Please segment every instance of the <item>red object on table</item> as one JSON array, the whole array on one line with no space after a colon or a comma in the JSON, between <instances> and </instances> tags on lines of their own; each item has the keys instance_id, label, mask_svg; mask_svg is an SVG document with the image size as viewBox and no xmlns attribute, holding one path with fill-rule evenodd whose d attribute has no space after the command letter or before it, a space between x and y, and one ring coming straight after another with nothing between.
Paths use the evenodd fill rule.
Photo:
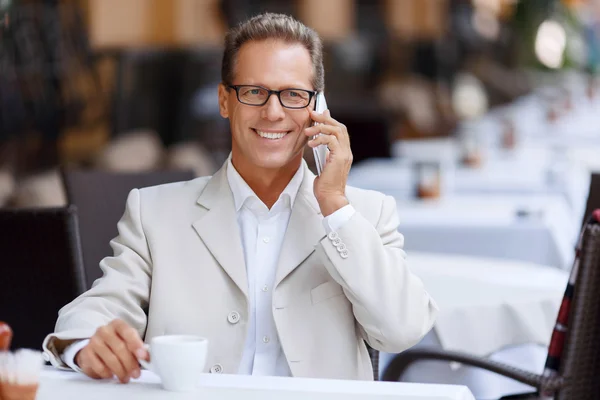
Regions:
<instances>
[{"instance_id":1,"label":"red object on table","mask_svg":"<svg viewBox=\"0 0 600 400\"><path fill-rule=\"evenodd\" d=\"M4 322L0 321L0 351L5 351L9 350L13 334L12 330L8 324Z\"/></svg>"}]
</instances>

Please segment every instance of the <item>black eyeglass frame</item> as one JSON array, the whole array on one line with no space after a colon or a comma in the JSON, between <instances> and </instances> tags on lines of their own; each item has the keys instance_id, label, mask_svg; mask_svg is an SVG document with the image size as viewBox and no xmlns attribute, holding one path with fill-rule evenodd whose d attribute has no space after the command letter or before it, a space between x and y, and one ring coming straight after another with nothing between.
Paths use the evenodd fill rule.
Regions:
<instances>
[{"instance_id":1,"label":"black eyeglass frame","mask_svg":"<svg viewBox=\"0 0 600 400\"><path fill-rule=\"evenodd\" d=\"M314 96L316 96L318 92L305 89L295 88L288 88L281 90L271 90L262 86L256 85L226 85L227 89L228 88L234 89L236 92L236 96L239 102L246 105L255 106L260 107L265 105L270 99L271 95L275 94L277 97L282 107L290 109L301 109L305 108L309 106ZM262 104L255 104L247 103L241 100L239 96L239 89L242 87L247 87L258 88L267 91L268 94L265 100ZM288 91L290 90L307 92L309 96L307 104L304 106L296 107L292 107L284 105L282 101L280 96L281 92Z\"/></svg>"}]
</instances>

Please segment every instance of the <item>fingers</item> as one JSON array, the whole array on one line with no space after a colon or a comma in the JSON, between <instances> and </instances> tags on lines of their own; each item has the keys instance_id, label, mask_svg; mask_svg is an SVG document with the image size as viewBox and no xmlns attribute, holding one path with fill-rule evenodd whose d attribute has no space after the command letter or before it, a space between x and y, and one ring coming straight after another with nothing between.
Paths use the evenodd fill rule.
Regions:
<instances>
[{"instance_id":1,"label":"fingers","mask_svg":"<svg viewBox=\"0 0 600 400\"><path fill-rule=\"evenodd\" d=\"M110 370L100 359L93 351L89 345L79 351L75 359L77 364L82 370L85 374L94 379L107 379L112 378L113 374Z\"/></svg>"},{"instance_id":2,"label":"fingers","mask_svg":"<svg viewBox=\"0 0 600 400\"><path fill-rule=\"evenodd\" d=\"M122 375L116 372L116 374L122 382L127 381L132 377L139 377L139 364L133 352L129 350L125 341L115 331L114 334L107 337L105 342L107 346L118 361L118 365L122 366L123 370Z\"/></svg>"},{"instance_id":3,"label":"fingers","mask_svg":"<svg viewBox=\"0 0 600 400\"><path fill-rule=\"evenodd\" d=\"M313 148L320 145L326 145L332 153L338 150L340 146L339 142L335 136L327 135L320 135L315 138L309 141L308 144L309 147Z\"/></svg>"},{"instance_id":4,"label":"fingers","mask_svg":"<svg viewBox=\"0 0 600 400\"><path fill-rule=\"evenodd\" d=\"M329 109L324 113L328 114L325 116L321 116L321 114L314 114L322 117L318 124L305 129L305 135L311 137L322 133L326 135L331 135L336 137L340 142L350 146L350 141L346 126L331 118L329 114Z\"/></svg>"},{"instance_id":5,"label":"fingers","mask_svg":"<svg viewBox=\"0 0 600 400\"><path fill-rule=\"evenodd\" d=\"M100 328L95 336L90 339L90 345L92 345L95 353L109 369L121 382L125 383L129 381L129 376L124 365L121 362L118 356L108 344L111 340L108 326Z\"/></svg>"},{"instance_id":6,"label":"fingers","mask_svg":"<svg viewBox=\"0 0 600 400\"><path fill-rule=\"evenodd\" d=\"M340 137L343 133L339 127L335 126L322 124L323 125L316 125L305 129L305 136L314 136L320 134L318 133L323 133L327 135L331 135L333 136Z\"/></svg>"},{"instance_id":7,"label":"fingers","mask_svg":"<svg viewBox=\"0 0 600 400\"><path fill-rule=\"evenodd\" d=\"M310 114L312 120L318 123L326 124L330 125L339 126L342 124L332 118L329 109L327 109L322 113L318 113L314 110L309 110Z\"/></svg>"},{"instance_id":8,"label":"fingers","mask_svg":"<svg viewBox=\"0 0 600 400\"><path fill-rule=\"evenodd\" d=\"M116 320L112 322L112 323L118 336L124 341L126 346L130 353L137 357L147 360L149 360L149 356L147 351L144 346L144 343L141 339L137 331L122 320Z\"/></svg>"},{"instance_id":9,"label":"fingers","mask_svg":"<svg viewBox=\"0 0 600 400\"><path fill-rule=\"evenodd\" d=\"M146 354L143 343L137 332L123 321L115 320L109 324L98 328L96 332L92 337L88 345L77 354L76 361L85 374L93 378L108 378L115 376L123 383L127 383L132 377L137 379L140 375L140 369L136 354L141 348Z\"/></svg>"},{"instance_id":10,"label":"fingers","mask_svg":"<svg viewBox=\"0 0 600 400\"><path fill-rule=\"evenodd\" d=\"M308 146L314 148L320 145L326 145L330 151L328 154L327 164L334 157L349 168L353 160L353 158L347 133L340 133L340 128L326 125L321 125L317 127L320 128L321 132L326 134L314 136L316 137L308 141Z\"/></svg>"}]
</instances>

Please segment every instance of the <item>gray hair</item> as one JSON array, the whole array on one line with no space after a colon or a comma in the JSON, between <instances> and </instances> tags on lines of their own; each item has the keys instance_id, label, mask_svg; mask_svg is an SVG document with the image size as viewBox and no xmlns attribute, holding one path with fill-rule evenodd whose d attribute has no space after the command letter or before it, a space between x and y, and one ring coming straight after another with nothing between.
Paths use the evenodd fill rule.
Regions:
<instances>
[{"instance_id":1,"label":"gray hair","mask_svg":"<svg viewBox=\"0 0 600 400\"><path fill-rule=\"evenodd\" d=\"M237 55L242 46L249 41L260 41L270 39L280 40L289 43L298 43L304 46L309 52L313 66L313 72L312 83L315 91L324 91L323 45L319 35L312 29L290 16L282 14L270 13L262 13L248 20L229 30L225 38L225 45L221 69L222 81L226 84L233 84L234 72L237 59Z\"/></svg>"}]
</instances>

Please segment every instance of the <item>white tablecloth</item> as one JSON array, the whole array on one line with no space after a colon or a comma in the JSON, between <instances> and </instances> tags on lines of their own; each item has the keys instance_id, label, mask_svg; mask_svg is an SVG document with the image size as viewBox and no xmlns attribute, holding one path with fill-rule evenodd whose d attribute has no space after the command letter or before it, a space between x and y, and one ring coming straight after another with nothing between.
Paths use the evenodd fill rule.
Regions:
<instances>
[{"instance_id":1,"label":"white tablecloth","mask_svg":"<svg viewBox=\"0 0 600 400\"><path fill-rule=\"evenodd\" d=\"M590 171L580 163L568 162L567 155L563 158L553 152L535 148L525 148L509 152L496 152L479 168L468 168L447 163L443 175L443 196L472 194L491 195L542 195L555 194L563 196L569 204L573 220L582 220L589 191L590 181ZM412 162L405 158L381 159L367 160L353 167L347 184L357 187L379 191L399 199L408 199L414 196L414 190L416 186L416 175L413 171Z\"/></svg>"},{"instance_id":2,"label":"white tablecloth","mask_svg":"<svg viewBox=\"0 0 600 400\"><path fill-rule=\"evenodd\" d=\"M37 400L54 400L77 399L93 400L148 399L172 399L233 400L246 399L277 400L309 400L383 399L430 400L475 400L469 390L463 386L378 382L327 380L299 378L259 377L203 374L199 379L198 391L186 393L167 392L161 388L159 378L151 372L143 370L141 378L124 385L113 380L107 381L95 381L77 373L60 371L46 368L42 374Z\"/></svg>"},{"instance_id":3,"label":"white tablecloth","mask_svg":"<svg viewBox=\"0 0 600 400\"><path fill-rule=\"evenodd\" d=\"M542 373L552 330L568 279L568 272L534 264L452 255L408 253L408 263L411 270L423 280L425 286L439 306L439 312L434 330L416 347L433 347L460 351L475 355L484 356L537 373ZM478 399L498 398L504 395L529 391L531 388L516 382L482 370L463 366L454 369L447 363L429 361L415 364L403 375L403 380L413 382L448 383L467 385ZM381 353L380 369L382 374L393 355Z\"/></svg>"},{"instance_id":4,"label":"white tablecloth","mask_svg":"<svg viewBox=\"0 0 600 400\"><path fill-rule=\"evenodd\" d=\"M531 263L461 256L408 252L408 264L411 270L423 280L426 288L438 304L440 311L434 328L441 346L446 349L462 351L476 355L487 356L503 348L523 344L531 343L547 346L568 279L568 272Z\"/></svg>"},{"instance_id":5,"label":"white tablecloth","mask_svg":"<svg viewBox=\"0 0 600 400\"><path fill-rule=\"evenodd\" d=\"M547 150L559 150L567 153L571 161L581 163L593 171L600 171L600 163L597 156L600 152L600 95L591 100L580 91L573 98L573 108L553 122L548 120L547 115L548 106L535 94L524 96L512 104L492 111L475 123L477 129L482 135L488 147L498 147L502 131L501 125L499 122L502 117L507 116L513 119L519 145L530 148L539 148Z\"/></svg>"},{"instance_id":6,"label":"white tablecloth","mask_svg":"<svg viewBox=\"0 0 600 400\"><path fill-rule=\"evenodd\" d=\"M443 253L500 258L525 261L562 268L570 268L573 258L573 250L577 235L579 221L573 221L569 208L564 198L557 196L496 196L475 195L471 196L454 196L431 201L398 201L398 212L400 219L399 231L405 235L405 247L407 251Z\"/></svg>"},{"instance_id":7,"label":"white tablecloth","mask_svg":"<svg viewBox=\"0 0 600 400\"><path fill-rule=\"evenodd\" d=\"M585 166L590 172L595 173L600 173L600 144L594 146L590 146L579 148L571 148L567 149L567 155L568 159L573 161L578 162Z\"/></svg>"}]
</instances>

